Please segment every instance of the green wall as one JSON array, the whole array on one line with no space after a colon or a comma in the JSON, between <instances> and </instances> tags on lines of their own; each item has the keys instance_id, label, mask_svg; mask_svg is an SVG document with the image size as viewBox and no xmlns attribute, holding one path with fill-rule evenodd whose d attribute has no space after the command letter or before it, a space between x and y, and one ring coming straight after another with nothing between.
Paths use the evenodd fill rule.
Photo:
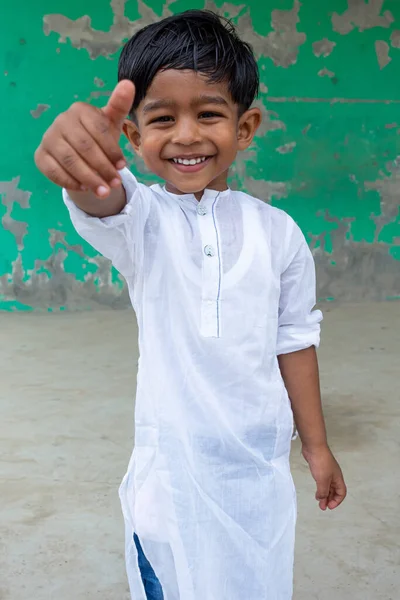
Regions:
<instances>
[{"instance_id":1,"label":"green wall","mask_svg":"<svg viewBox=\"0 0 400 600\"><path fill-rule=\"evenodd\" d=\"M73 231L58 188L46 181L34 167L33 154L43 134L55 117L77 99L102 105L115 85L118 52L123 41L144 25L163 16L189 8L213 8L234 19L242 35L252 43L258 57L262 79L262 94L258 102L264 112L264 123L251 151L239 158L232 172L232 184L285 209L298 221L313 248L318 270L318 293L321 300L386 300L400 297L400 3L396 0L303 0L254 0L230 3L181 0L167 3L161 0L42 0L37 2L23 1L18 12L14 3L8 2L0 10L2 23L1 56L2 135L0 141L0 283L0 310L58 310L127 305L128 301L122 278ZM131 166L146 182L153 180L140 163Z\"/></svg>"}]
</instances>

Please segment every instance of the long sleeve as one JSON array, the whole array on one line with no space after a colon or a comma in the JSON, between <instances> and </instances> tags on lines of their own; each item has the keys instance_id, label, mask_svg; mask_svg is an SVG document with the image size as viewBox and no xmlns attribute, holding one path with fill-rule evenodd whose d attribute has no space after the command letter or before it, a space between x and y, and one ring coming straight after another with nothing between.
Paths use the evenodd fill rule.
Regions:
<instances>
[{"instance_id":1,"label":"long sleeve","mask_svg":"<svg viewBox=\"0 0 400 600\"><path fill-rule=\"evenodd\" d=\"M279 306L277 350L277 355L298 351L313 346L318 347L320 340L320 323L323 317L321 311L313 309L316 303L316 291L315 268L313 257L305 239L299 227L292 222L291 233L288 245L287 257L281 276L281 290Z\"/></svg>"},{"instance_id":2,"label":"long sleeve","mask_svg":"<svg viewBox=\"0 0 400 600\"><path fill-rule=\"evenodd\" d=\"M111 260L115 268L125 277L132 277L142 261L144 231L151 205L151 195L146 186L138 183L136 179L128 169L124 169L121 174L127 198L127 203L121 213L103 218L92 217L77 207L64 188L63 193L63 198L69 212L71 220L77 232L84 239L105 257Z\"/></svg>"}]
</instances>

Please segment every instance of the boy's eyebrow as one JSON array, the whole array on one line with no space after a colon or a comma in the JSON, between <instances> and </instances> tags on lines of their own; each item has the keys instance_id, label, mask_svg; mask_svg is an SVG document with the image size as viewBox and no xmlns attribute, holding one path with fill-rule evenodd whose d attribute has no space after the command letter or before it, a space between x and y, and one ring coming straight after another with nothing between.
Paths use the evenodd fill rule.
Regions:
<instances>
[{"instance_id":1,"label":"boy's eyebrow","mask_svg":"<svg viewBox=\"0 0 400 600\"><path fill-rule=\"evenodd\" d=\"M146 104L143 108L143 113L147 113L161 108L169 108L175 104L172 100L162 99L159 100L151 101Z\"/></svg>"},{"instance_id":2,"label":"boy's eyebrow","mask_svg":"<svg viewBox=\"0 0 400 600\"><path fill-rule=\"evenodd\" d=\"M192 101L192 105L197 106L203 104L228 105L228 102L221 96L216 96L205 94L197 97ZM170 108L174 106L175 102L171 100L165 99L161 99L159 100L151 101L146 104L143 108L143 113L148 113L159 109L166 108Z\"/></svg>"},{"instance_id":3,"label":"boy's eyebrow","mask_svg":"<svg viewBox=\"0 0 400 600\"><path fill-rule=\"evenodd\" d=\"M206 94L202 95L201 95L193 101L193 105L205 104L205 103L209 104L224 105L228 105L228 102L221 96L214 96Z\"/></svg>"}]
</instances>

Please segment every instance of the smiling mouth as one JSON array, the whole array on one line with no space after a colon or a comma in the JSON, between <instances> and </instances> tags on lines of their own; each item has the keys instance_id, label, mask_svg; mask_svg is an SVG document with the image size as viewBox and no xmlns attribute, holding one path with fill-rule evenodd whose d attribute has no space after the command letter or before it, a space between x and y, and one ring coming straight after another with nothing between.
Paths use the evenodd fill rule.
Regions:
<instances>
[{"instance_id":1,"label":"smiling mouth","mask_svg":"<svg viewBox=\"0 0 400 600\"><path fill-rule=\"evenodd\" d=\"M179 157L170 159L173 163L188 166L192 166L200 164L206 161L206 160L211 157L205 156L201 156L203 157L189 158L184 158Z\"/></svg>"},{"instance_id":2,"label":"smiling mouth","mask_svg":"<svg viewBox=\"0 0 400 600\"><path fill-rule=\"evenodd\" d=\"M190 157L175 157L168 160L173 165L174 169L184 174L192 174L196 173L200 171L207 166L213 157L214 156L194 156Z\"/></svg>"}]
</instances>

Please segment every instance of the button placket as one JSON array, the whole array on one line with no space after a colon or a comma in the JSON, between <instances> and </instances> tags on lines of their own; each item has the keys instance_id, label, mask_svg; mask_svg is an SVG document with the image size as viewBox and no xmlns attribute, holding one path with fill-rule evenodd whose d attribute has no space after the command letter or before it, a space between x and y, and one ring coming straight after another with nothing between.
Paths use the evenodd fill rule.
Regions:
<instances>
[{"instance_id":1,"label":"button placket","mask_svg":"<svg viewBox=\"0 0 400 600\"><path fill-rule=\"evenodd\" d=\"M216 198L209 198L201 202L203 203L196 208L199 215L198 221L203 252L202 285L201 314L201 332L204 337L220 337L220 296L222 269L220 252L219 251L219 234L215 217Z\"/></svg>"}]
</instances>

